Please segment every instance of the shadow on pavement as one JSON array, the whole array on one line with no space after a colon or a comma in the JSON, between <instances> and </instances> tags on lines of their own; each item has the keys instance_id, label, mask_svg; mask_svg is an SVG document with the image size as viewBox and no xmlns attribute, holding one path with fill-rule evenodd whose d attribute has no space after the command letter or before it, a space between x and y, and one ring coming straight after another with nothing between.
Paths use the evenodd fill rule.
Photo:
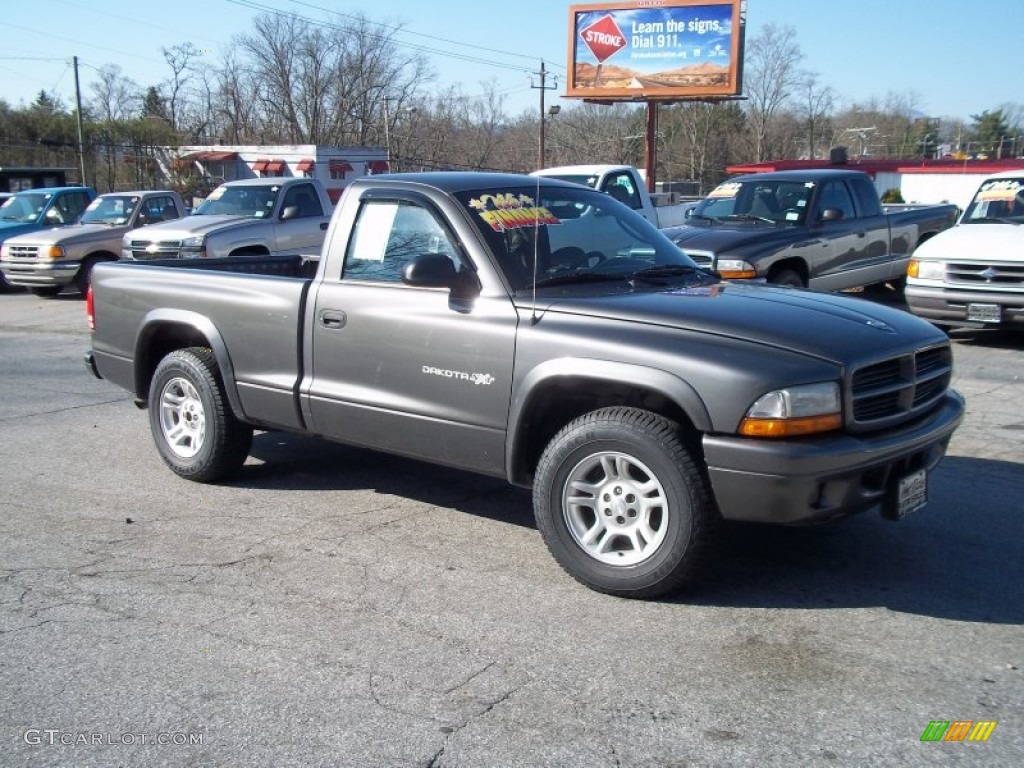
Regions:
<instances>
[{"instance_id":1,"label":"shadow on pavement","mask_svg":"<svg viewBox=\"0 0 1024 768\"><path fill-rule=\"evenodd\" d=\"M1020 512L1024 491L1024 473L1021 464L948 456L931 478L929 505L901 523L887 522L874 510L834 524L806 529L733 524L723 526L715 557L705 577L668 602L726 606L809 609L884 606L891 610L965 621L1024 624L1024 599L1019 585L1024 582L1024 516ZM534 527L530 494L496 479L301 436L268 432L254 439L253 455L265 463L247 466L231 484L238 487L307 490L371 490L523 527Z\"/></svg>"}]
</instances>

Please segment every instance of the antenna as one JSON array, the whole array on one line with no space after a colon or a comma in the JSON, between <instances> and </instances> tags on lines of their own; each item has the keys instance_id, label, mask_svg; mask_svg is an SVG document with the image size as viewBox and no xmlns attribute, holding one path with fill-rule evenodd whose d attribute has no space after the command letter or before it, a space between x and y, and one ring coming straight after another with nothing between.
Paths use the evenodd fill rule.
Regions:
<instances>
[{"instance_id":1,"label":"antenna","mask_svg":"<svg viewBox=\"0 0 1024 768\"><path fill-rule=\"evenodd\" d=\"M533 264L532 293L532 298L531 317L530 322L531 326L535 325L539 322L539 318L537 314L537 282L538 272L539 250L540 230L539 215L534 215L534 222ZM540 188L541 176L536 177L536 187L534 205L540 207Z\"/></svg>"}]
</instances>

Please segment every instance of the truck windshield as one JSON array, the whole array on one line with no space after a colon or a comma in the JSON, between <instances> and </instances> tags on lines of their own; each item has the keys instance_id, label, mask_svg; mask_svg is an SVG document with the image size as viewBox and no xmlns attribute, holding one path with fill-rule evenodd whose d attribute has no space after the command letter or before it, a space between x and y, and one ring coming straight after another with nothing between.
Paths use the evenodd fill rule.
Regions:
<instances>
[{"instance_id":1,"label":"truck windshield","mask_svg":"<svg viewBox=\"0 0 1024 768\"><path fill-rule=\"evenodd\" d=\"M496 256L500 268L514 291L531 290L535 275L537 289L549 286L637 280L662 280L695 275L704 278L692 260L655 227L637 213L624 207L605 194L581 187L548 186L543 183L531 186L474 190L455 194Z\"/></svg>"},{"instance_id":2,"label":"truck windshield","mask_svg":"<svg viewBox=\"0 0 1024 768\"><path fill-rule=\"evenodd\" d=\"M122 225L128 223L139 203L140 196L104 196L96 199L89 205L79 221L83 224L93 224Z\"/></svg>"},{"instance_id":3,"label":"truck windshield","mask_svg":"<svg viewBox=\"0 0 1024 768\"><path fill-rule=\"evenodd\" d=\"M991 223L1024 223L1024 176L1016 178L1007 178L991 179L984 182L967 208L962 221L966 224Z\"/></svg>"},{"instance_id":4,"label":"truck windshield","mask_svg":"<svg viewBox=\"0 0 1024 768\"><path fill-rule=\"evenodd\" d=\"M691 211L691 218L708 218L718 220L743 220L762 221L773 224L800 224L805 220L809 206L813 186L803 182L779 180L751 180L747 181L726 181L717 187Z\"/></svg>"},{"instance_id":5,"label":"truck windshield","mask_svg":"<svg viewBox=\"0 0 1024 768\"><path fill-rule=\"evenodd\" d=\"M242 186L234 187L222 186L215 189L205 201L194 211L193 215L228 215L258 218L270 218L274 210L277 197L281 187L277 184L261 186Z\"/></svg>"},{"instance_id":6,"label":"truck windshield","mask_svg":"<svg viewBox=\"0 0 1024 768\"><path fill-rule=\"evenodd\" d=\"M24 223L35 223L51 198L50 194L30 193L22 193L9 198L0 208L0 220Z\"/></svg>"}]
</instances>

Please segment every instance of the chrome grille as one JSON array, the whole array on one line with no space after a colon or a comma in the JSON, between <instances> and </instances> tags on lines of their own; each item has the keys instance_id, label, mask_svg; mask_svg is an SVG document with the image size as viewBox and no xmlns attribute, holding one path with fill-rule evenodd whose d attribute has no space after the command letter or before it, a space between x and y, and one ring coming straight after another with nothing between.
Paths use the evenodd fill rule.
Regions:
<instances>
[{"instance_id":1,"label":"chrome grille","mask_svg":"<svg viewBox=\"0 0 1024 768\"><path fill-rule=\"evenodd\" d=\"M1024 266L1017 264L1002 263L994 264L949 262L946 268L946 282L953 284L987 285L1004 287L1017 286L1024 286Z\"/></svg>"},{"instance_id":2,"label":"chrome grille","mask_svg":"<svg viewBox=\"0 0 1024 768\"><path fill-rule=\"evenodd\" d=\"M853 371L849 387L849 421L854 429L864 431L886 427L913 419L934 407L947 390L952 377L952 353L948 343L865 365Z\"/></svg>"},{"instance_id":3,"label":"chrome grille","mask_svg":"<svg viewBox=\"0 0 1024 768\"><path fill-rule=\"evenodd\" d=\"M133 258L139 260L180 258L181 240L169 241L131 240L128 245Z\"/></svg>"},{"instance_id":4,"label":"chrome grille","mask_svg":"<svg viewBox=\"0 0 1024 768\"><path fill-rule=\"evenodd\" d=\"M16 258L33 259L37 258L39 250L38 246L22 245L8 245L8 255L12 258Z\"/></svg>"}]
</instances>

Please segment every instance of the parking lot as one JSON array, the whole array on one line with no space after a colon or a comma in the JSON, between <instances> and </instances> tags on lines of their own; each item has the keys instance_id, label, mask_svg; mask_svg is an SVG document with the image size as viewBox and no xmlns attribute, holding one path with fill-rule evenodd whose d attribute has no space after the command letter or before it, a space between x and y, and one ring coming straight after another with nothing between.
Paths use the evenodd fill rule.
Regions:
<instances>
[{"instance_id":1,"label":"parking lot","mask_svg":"<svg viewBox=\"0 0 1024 768\"><path fill-rule=\"evenodd\" d=\"M209 487L182 481L165 468L151 442L147 419L124 391L87 375L81 359L88 342L82 301L72 294L49 300L20 294L0 296L0 476L3 492L0 547L0 764L7 766L223 765L454 766L1017 765L1024 750L1024 335L955 331L956 386L968 397L968 414L945 461L931 477L929 506L897 525L870 514L811 530L727 526L712 571L694 587L666 601L632 602L591 593L563 573L545 549L532 520L529 494L492 479L287 434L258 433L245 470L231 482ZM921 742L922 732L933 721L997 721L987 742Z\"/></svg>"}]
</instances>

